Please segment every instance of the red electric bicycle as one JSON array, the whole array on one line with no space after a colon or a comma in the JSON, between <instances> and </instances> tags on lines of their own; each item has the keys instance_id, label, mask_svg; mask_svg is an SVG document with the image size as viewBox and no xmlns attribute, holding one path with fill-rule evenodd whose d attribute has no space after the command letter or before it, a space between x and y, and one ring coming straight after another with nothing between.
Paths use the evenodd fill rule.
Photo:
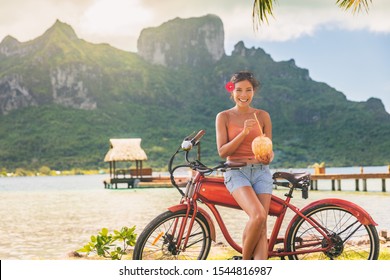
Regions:
<instances>
[{"instance_id":1,"label":"red electric bicycle","mask_svg":"<svg viewBox=\"0 0 390 280\"><path fill-rule=\"evenodd\" d=\"M204 135L204 130L185 138L182 144L172 156L169 163L169 169L172 183L182 195L179 204L169 207L167 211L154 218L144 229L137 239L133 254L133 259L176 260L207 259L212 242L216 240L216 233L215 224L208 212L198 206L199 202L206 205L210 210L228 244L241 254L243 248L233 240L216 206L221 206L242 210L225 187L223 177L209 176L216 171L223 171L243 167L245 163L224 162L215 167L210 168L201 163L199 159L200 138ZM301 190L303 199L308 198L308 191L310 184L310 173L295 173L277 172L273 174L274 184L288 189L284 199L272 195L269 215L277 217L269 241L269 258L278 257L294 260L309 259L374 260L378 258L379 252L379 240L375 222L367 212L359 206L349 201L333 198L319 200L311 203L301 210L290 203L294 190ZM184 167L193 169L193 174L183 189L175 182L175 171ZM295 213L287 227L283 237L278 236L288 208ZM173 166L173 162L178 153L184 153L185 163ZM192 161L188 155L194 146L198 146L198 156ZM277 243L279 248L274 248Z\"/></svg>"}]
</instances>

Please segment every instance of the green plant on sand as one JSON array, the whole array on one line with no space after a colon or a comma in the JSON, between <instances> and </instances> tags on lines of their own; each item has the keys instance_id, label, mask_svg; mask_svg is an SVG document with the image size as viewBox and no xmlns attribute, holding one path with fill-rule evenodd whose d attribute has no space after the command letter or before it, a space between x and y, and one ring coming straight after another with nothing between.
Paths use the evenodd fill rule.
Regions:
<instances>
[{"instance_id":1,"label":"green plant on sand","mask_svg":"<svg viewBox=\"0 0 390 280\"><path fill-rule=\"evenodd\" d=\"M134 246L136 241L137 234L134 233L136 227L134 226L130 228L126 227L122 227L121 231L115 230L111 234L107 228L103 228L96 236L92 235L89 242L76 252L84 253L88 256L89 254L94 253L102 257L114 260L121 260L123 256L127 254L127 250L129 246ZM121 245L117 245L116 242L121 242Z\"/></svg>"}]
</instances>

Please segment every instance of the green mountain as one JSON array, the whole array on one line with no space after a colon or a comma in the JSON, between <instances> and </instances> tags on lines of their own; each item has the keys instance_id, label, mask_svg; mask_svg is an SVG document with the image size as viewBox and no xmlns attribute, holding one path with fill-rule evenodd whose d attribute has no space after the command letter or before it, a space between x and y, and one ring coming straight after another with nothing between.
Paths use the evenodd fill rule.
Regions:
<instances>
[{"instance_id":1,"label":"green mountain","mask_svg":"<svg viewBox=\"0 0 390 280\"><path fill-rule=\"evenodd\" d=\"M125 52L104 44L93 44L78 38L71 26L58 21L40 37L28 42L20 42L8 35L0 44L0 168L12 170L18 167L29 169L39 169L42 165L57 170L77 168L93 168L108 167L102 160L108 150L110 138L140 137L149 159L145 164L155 168L164 168L170 156L186 135L201 128L207 131L202 143L202 157L207 164L214 164L219 161L216 150L214 121L217 113L233 105L223 87L233 72L246 69L253 71L262 84L253 106L269 111L273 122L273 141L276 154L273 166L290 168L306 166L318 162L325 162L329 166L372 165L389 165L390 137L390 116L379 99L371 98L365 102L349 102L344 95L326 84L314 81L310 78L308 70L297 67L294 60L276 62L260 48L246 48L242 42L237 43L231 55L226 55L223 47L224 37L222 21L216 16L208 15L200 18L182 19L176 18L158 27L142 30L138 43L138 53Z\"/></svg>"}]
</instances>

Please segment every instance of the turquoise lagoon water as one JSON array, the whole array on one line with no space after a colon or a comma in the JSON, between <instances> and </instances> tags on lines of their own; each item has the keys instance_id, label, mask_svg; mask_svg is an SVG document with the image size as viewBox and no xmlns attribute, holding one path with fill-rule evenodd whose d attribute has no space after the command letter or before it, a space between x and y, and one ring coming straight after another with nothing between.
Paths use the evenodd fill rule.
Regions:
<instances>
[{"instance_id":1,"label":"turquoise lagoon water","mask_svg":"<svg viewBox=\"0 0 390 280\"><path fill-rule=\"evenodd\" d=\"M90 236L96 234L101 228L118 229L124 226L136 226L136 230L139 234L149 221L172 205L179 203L180 197L179 193L173 188L117 189L103 189L103 179L108 175L80 175L74 176L39 177L22 177L0 178L0 259L18 259L22 260L41 259L68 259L68 253L77 250L89 241ZM386 180L387 192L381 193L381 180L368 180L368 192L354 192L354 182L344 182L342 189L347 191L330 191L330 182L320 182L318 191L310 191L308 200L303 200L297 192L292 202L300 208L315 200L332 197L336 197L352 201L367 210L378 224L377 230L390 230L390 220L388 215L390 208L390 180ZM219 210L233 238L238 241L241 239L242 229L246 218L243 212L221 207ZM359 173L360 167L354 168L335 169L327 168L326 173L334 172ZM387 166L365 168L364 172L368 173L373 172L382 173L387 172ZM226 243L221 233L217 230L217 242ZM283 197L285 190L277 189L273 194ZM269 232L275 219L269 218ZM298 172L305 171L296 169L291 171Z\"/></svg>"}]
</instances>

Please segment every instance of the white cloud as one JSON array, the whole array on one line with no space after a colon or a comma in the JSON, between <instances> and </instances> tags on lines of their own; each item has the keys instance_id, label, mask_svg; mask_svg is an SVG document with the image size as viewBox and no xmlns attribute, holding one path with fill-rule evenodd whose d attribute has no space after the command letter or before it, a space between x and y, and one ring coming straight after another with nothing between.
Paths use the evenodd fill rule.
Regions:
<instances>
[{"instance_id":1,"label":"white cloud","mask_svg":"<svg viewBox=\"0 0 390 280\"><path fill-rule=\"evenodd\" d=\"M54 24L56 19L66 22L74 26L75 19L78 19L82 11L89 5L92 0L36 0L32 1L28 0L15 0L11 1L5 0L0 0L0 40L9 34L22 42L33 39L43 34L50 26Z\"/></svg>"},{"instance_id":2,"label":"white cloud","mask_svg":"<svg viewBox=\"0 0 390 280\"><path fill-rule=\"evenodd\" d=\"M353 31L364 30L368 30L372 32L377 32L390 33L390 1L386 0L374 0L369 6L368 13L363 10L358 13L344 10L337 6L334 0L298 0L292 1L284 0L280 0L274 9L274 18L271 18L269 25L263 25L258 35L261 39L269 41L285 41L313 34L316 30L323 29L331 29L333 28Z\"/></svg>"},{"instance_id":3,"label":"white cloud","mask_svg":"<svg viewBox=\"0 0 390 280\"><path fill-rule=\"evenodd\" d=\"M251 5L240 3L229 10L225 8L220 10L219 14L223 21L225 27L226 51L229 53L232 49L234 44L241 40L245 42L252 42L257 41L260 46L262 42L285 42L308 36L314 36L318 30L327 29L341 29L353 31L362 30L367 30L374 32L390 33L390 1L384 0L373 0L368 13L364 11L354 14L350 11L346 11L340 8L331 0L280 0L276 2L273 12L274 16L269 17L268 23L262 24L258 30L254 32L251 14Z\"/></svg>"},{"instance_id":4,"label":"white cloud","mask_svg":"<svg viewBox=\"0 0 390 280\"><path fill-rule=\"evenodd\" d=\"M113 34L118 35L128 36L130 32L136 29L144 28L148 21L151 19L152 15L151 11L141 6L140 1L136 0L128 1L130 0L98 0L86 9L80 20L80 30L85 33L107 35Z\"/></svg>"},{"instance_id":5,"label":"white cloud","mask_svg":"<svg viewBox=\"0 0 390 280\"><path fill-rule=\"evenodd\" d=\"M368 15L364 12L354 15L339 8L333 0L277 0L274 9L274 18L270 18L269 25L264 25L257 32L253 32L252 15L252 1L222 0L218 1L202 0L166 0L162 1L150 0L33 0L0 0L0 40L7 35L12 35L22 41L32 39L40 35L58 19L70 24L81 38L95 42L106 42L126 50L136 51L136 42L141 30L146 27L157 26L170 19L177 17L185 18L213 13L221 17L224 23L227 49L231 48L230 45L241 40L254 39L261 41L285 41L313 34L318 28L339 28L351 30L366 29L375 32L390 32L390 0L373 0Z\"/></svg>"},{"instance_id":6,"label":"white cloud","mask_svg":"<svg viewBox=\"0 0 390 280\"><path fill-rule=\"evenodd\" d=\"M147 26L153 17L153 12L142 5L141 1L137 0L94 0L94 2L84 10L75 27L77 29L79 36L91 42L98 43L108 43L115 47L125 50L136 51L136 44L140 31Z\"/></svg>"}]
</instances>

